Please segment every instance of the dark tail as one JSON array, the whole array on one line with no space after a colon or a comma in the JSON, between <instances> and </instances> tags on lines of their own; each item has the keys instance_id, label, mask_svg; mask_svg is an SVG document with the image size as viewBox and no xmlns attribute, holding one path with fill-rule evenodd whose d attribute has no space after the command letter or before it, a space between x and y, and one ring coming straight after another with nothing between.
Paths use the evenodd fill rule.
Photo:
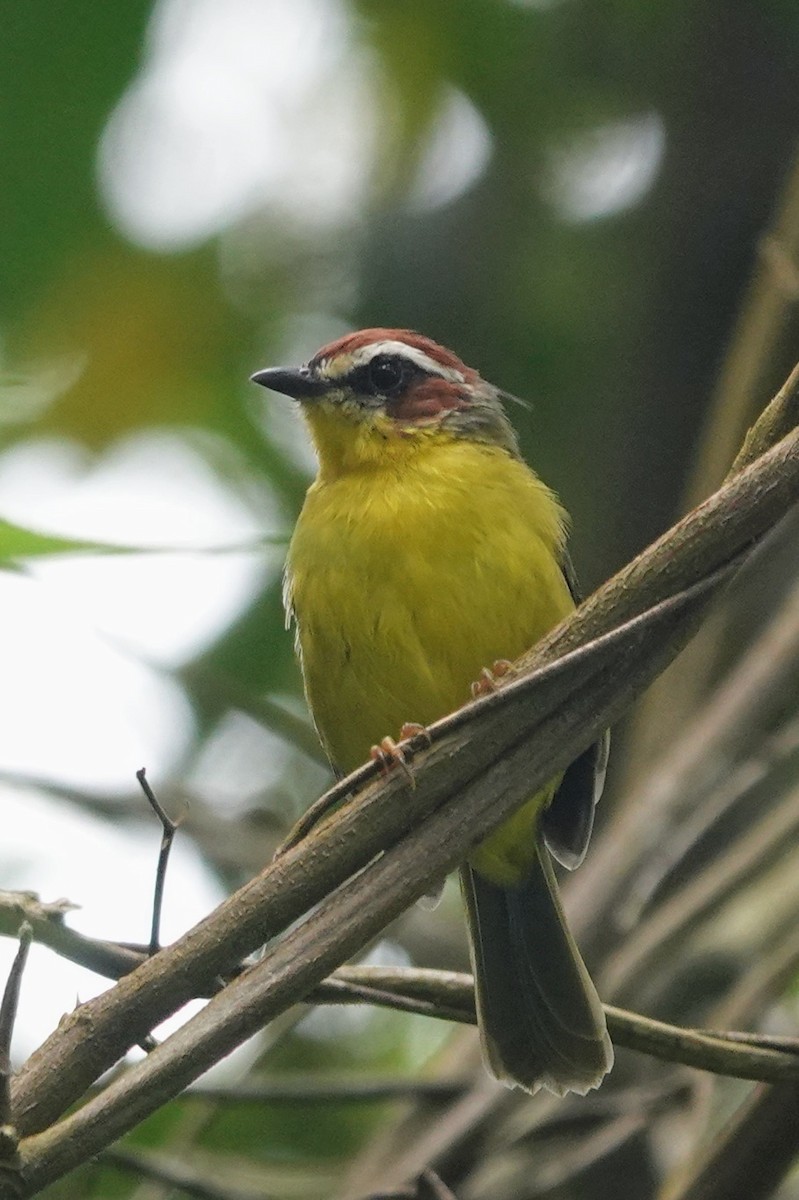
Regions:
<instances>
[{"instance_id":1,"label":"dark tail","mask_svg":"<svg viewBox=\"0 0 799 1200\"><path fill-rule=\"evenodd\" d=\"M460 874L468 912L479 1025L487 1062L498 1079L532 1092L543 1086L559 1095L571 1091L583 1094L597 1086L614 1062L602 1006L565 921L548 852L541 848L531 871L518 887L497 886L466 865Z\"/></svg>"}]
</instances>

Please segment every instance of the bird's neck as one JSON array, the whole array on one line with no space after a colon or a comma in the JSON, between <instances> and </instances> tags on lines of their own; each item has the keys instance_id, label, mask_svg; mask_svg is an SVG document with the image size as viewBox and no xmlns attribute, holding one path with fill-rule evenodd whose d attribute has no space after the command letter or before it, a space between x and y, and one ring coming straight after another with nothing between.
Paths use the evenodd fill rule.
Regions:
<instances>
[{"instance_id":1,"label":"bird's neck","mask_svg":"<svg viewBox=\"0 0 799 1200\"><path fill-rule=\"evenodd\" d=\"M456 440L454 435L444 430L435 422L405 426L379 413L365 418L362 413L351 419L340 411L331 413L320 406L306 409L305 413L319 461L318 482L329 483L347 475L361 475L389 471L402 471L444 446L450 446Z\"/></svg>"}]
</instances>

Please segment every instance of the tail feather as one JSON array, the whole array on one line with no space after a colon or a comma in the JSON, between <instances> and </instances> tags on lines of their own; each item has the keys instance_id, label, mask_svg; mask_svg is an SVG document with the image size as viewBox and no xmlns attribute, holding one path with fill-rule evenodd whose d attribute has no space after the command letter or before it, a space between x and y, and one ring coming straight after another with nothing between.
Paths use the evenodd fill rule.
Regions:
<instances>
[{"instance_id":1,"label":"tail feather","mask_svg":"<svg viewBox=\"0 0 799 1200\"><path fill-rule=\"evenodd\" d=\"M532 1092L543 1086L559 1095L571 1091L583 1094L597 1086L614 1062L602 1007L564 918L548 852L541 848L529 875L517 886L497 885L465 865L461 877L469 918L479 1027L488 1063L498 1079Z\"/></svg>"}]
</instances>

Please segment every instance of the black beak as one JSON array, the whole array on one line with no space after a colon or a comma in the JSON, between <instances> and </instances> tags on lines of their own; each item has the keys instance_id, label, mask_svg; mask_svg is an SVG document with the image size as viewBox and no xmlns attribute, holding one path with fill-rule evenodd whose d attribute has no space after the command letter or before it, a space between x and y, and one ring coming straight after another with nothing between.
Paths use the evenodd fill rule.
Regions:
<instances>
[{"instance_id":1,"label":"black beak","mask_svg":"<svg viewBox=\"0 0 799 1200\"><path fill-rule=\"evenodd\" d=\"M272 368L260 370L251 376L251 380L260 385L298 400L306 400L321 397L330 390L330 383L314 376L307 366L296 368Z\"/></svg>"}]
</instances>

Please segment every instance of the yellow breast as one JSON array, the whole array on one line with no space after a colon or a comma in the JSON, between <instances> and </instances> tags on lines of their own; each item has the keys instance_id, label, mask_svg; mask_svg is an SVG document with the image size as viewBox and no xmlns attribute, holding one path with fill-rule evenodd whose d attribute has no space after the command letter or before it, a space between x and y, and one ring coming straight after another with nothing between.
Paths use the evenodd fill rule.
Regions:
<instances>
[{"instance_id":1,"label":"yellow breast","mask_svg":"<svg viewBox=\"0 0 799 1200\"><path fill-rule=\"evenodd\" d=\"M395 736L404 722L430 723L469 700L471 682L496 659L517 657L574 607L561 568L564 515L553 495L525 465L500 448L469 441L435 437L413 441L379 465L321 478L310 488L292 540L287 565L287 600L294 613L307 698L325 747L336 766L347 772L366 759L371 745L387 735Z\"/></svg>"}]
</instances>

